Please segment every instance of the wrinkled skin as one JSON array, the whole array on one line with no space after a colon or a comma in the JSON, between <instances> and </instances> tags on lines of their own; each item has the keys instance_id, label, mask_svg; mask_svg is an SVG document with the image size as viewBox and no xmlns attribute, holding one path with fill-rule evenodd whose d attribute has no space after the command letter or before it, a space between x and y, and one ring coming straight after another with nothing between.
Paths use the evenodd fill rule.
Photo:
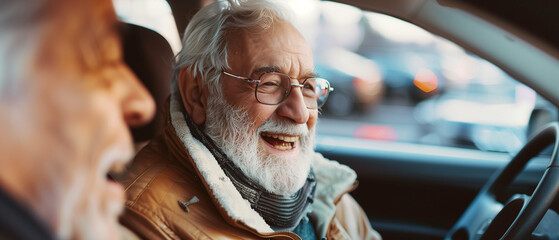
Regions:
<instances>
[{"instance_id":1,"label":"wrinkled skin","mask_svg":"<svg viewBox=\"0 0 559 240\"><path fill-rule=\"evenodd\" d=\"M229 63L233 74L258 79L262 73L256 70L266 67L277 67L279 72L289 75L294 83L302 83L306 78L315 77L312 53L310 48L306 41L301 35L291 24L284 22L278 22L273 24L271 28L264 31L250 32L246 30L232 33L228 38L235 39L229 46ZM301 88L293 88L288 98L281 105L267 105L261 104L256 100L252 86L242 81L229 77L222 80L224 92L224 97L231 105L247 109L250 118L254 120L254 132L265 121L270 118L286 120L296 124L305 124L309 130L315 126L319 111L315 109L307 109L304 103ZM274 149L267 149L270 154L282 154Z\"/></svg>"},{"instance_id":2,"label":"wrinkled skin","mask_svg":"<svg viewBox=\"0 0 559 240\"><path fill-rule=\"evenodd\" d=\"M254 159L244 159L250 154L228 153L230 157L244 173L248 177L271 192L284 195L292 194L304 184L310 165L310 156L304 152L301 139L305 137L312 138L303 134L291 134L292 131L262 130L261 126L267 121L284 122L293 127L303 127L314 134L313 130L318 118L318 110L307 108L300 88L293 88L287 99L279 105L267 105L259 103L255 97L255 85L239 79L223 75L221 81L224 99L227 104L246 113L246 125L252 127L244 132L234 140L218 140L214 137L218 145L224 147L229 146L222 141L233 142L239 146L251 147L242 140L246 137L258 133L256 147L259 155L258 164L254 164ZM257 79L266 71L272 70L286 74L291 78L293 83L301 83L310 77L315 77L313 59L311 49L301 34L288 22L276 21L268 29L241 29L230 32L227 37L228 49L228 60L230 68L225 70L235 75ZM208 88L204 86L188 72L187 68L183 68L179 74L179 82L185 107L189 114L197 124L202 125L209 122L211 127L216 125L210 121L227 122L231 121L232 117L220 119L205 119L210 115L206 112L219 110L219 108L209 109L208 104L213 96L209 96ZM283 139L288 138L292 139L289 144L281 141L269 141L271 135ZM264 171L265 168L278 168L270 171ZM219 132L219 129L208 129L214 132ZM228 132L224 128L222 132ZM281 174L288 172L293 174Z\"/></svg>"},{"instance_id":3,"label":"wrinkled skin","mask_svg":"<svg viewBox=\"0 0 559 240\"><path fill-rule=\"evenodd\" d=\"M107 178L107 173L121 171L133 155L133 146L129 127L144 124L152 118L154 113L154 103L146 90L122 60L120 43L116 30L116 17L110 0L69 1L65 0L54 0L48 2L39 13L40 24L33 25L37 31L35 48L28 51L29 59L22 68L24 72L16 94L0 98L0 125L2 129L0 140L1 169L0 174L0 186L23 205L35 213L38 217L56 237L64 239L118 239L117 218L123 207L124 195L122 186Z\"/></svg>"}]
</instances>

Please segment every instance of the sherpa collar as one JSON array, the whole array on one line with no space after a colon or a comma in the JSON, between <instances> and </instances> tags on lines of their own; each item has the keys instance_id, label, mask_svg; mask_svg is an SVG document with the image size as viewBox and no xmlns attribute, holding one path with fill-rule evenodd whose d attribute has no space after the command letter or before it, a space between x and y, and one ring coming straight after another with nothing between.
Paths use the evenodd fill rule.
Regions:
<instances>
[{"instance_id":1,"label":"sherpa collar","mask_svg":"<svg viewBox=\"0 0 559 240\"><path fill-rule=\"evenodd\" d=\"M192 163L198 171L202 180L205 184L210 195L213 196L215 205L225 211L219 211L225 219L229 219L253 229L262 234L273 233L272 229L257 212L252 209L249 202L241 196L209 150L200 142L192 136L184 118L181 108L182 101L176 83L172 87L170 103L170 120L176 134L192 159ZM356 175L354 171L348 167L337 162L326 159L319 153L315 153L312 162L312 167L315 173L317 181L317 186L315 200L310 218L314 222L316 233L321 237L326 235L327 228L335 213L335 202L345 193L351 190L356 181Z\"/></svg>"}]
</instances>

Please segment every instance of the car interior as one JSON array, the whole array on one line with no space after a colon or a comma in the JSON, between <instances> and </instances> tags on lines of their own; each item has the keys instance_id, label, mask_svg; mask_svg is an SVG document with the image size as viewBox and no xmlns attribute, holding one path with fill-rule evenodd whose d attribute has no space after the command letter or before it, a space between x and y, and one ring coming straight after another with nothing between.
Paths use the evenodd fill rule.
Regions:
<instances>
[{"instance_id":1,"label":"car interior","mask_svg":"<svg viewBox=\"0 0 559 240\"><path fill-rule=\"evenodd\" d=\"M350 166L358 173L359 186L352 194L367 213L373 227L387 240L394 239L559 239L559 225L557 193L559 189L559 162L557 154L559 143L557 107L559 103L559 85L555 79L559 74L559 31L555 30L559 15L555 14L559 3L551 1L420 0L340 0L335 2L349 5L362 11L381 13L410 23L460 46L468 53L490 62L520 83L533 90L545 104L536 105L526 114L522 132L524 139L512 151L485 151L475 147L436 145L413 142L367 139L351 136L340 136L318 130L316 150L328 158ZM156 31L130 23L123 18L120 28L122 36L125 61L153 95L160 113L168 96L173 64L173 50L167 40ZM212 1L197 0L167 0L179 37L183 34L189 19L198 9ZM156 118L148 126L132 130L137 147L159 133L162 118ZM347 121L336 119L334 127L342 129ZM467 113L474 115L483 113L474 111ZM432 128L443 127L434 123Z\"/></svg>"},{"instance_id":2,"label":"car interior","mask_svg":"<svg viewBox=\"0 0 559 240\"><path fill-rule=\"evenodd\" d=\"M161 35L154 31L141 26L128 23L121 22L119 26L123 48L123 59L134 73L149 91L156 103L157 112L154 118L151 122L142 127L131 129L132 135L137 148L141 148L150 139L160 133L161 126L163 119L161 115L161 110L164 106L166 100L170 93L170 81L174 64L173 52L168 42ZM168 79L164 82L160 79Z\"/></svg>"}]
</instances>

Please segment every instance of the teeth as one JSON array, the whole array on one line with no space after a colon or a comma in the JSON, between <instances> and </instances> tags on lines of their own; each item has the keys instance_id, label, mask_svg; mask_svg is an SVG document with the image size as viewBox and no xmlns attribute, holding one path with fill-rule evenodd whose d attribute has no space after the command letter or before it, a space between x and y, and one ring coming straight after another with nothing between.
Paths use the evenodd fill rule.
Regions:
<instances>
[{"instance_id":1,"label":"teeth","mask_svg":"<svg viewBox=\"0 0 559 240\"><path fill-rule=\"evenodd\" d=\"M298 136L291 136L278 134L266 133L261 134L266 137L269 137L278 139L286 142L290 142L292 143L298 141L300 137Z\"/></svg>"},{"instance_id":2,"label":"teeth","mask_svg":"<svg viewBox=\"0 0 559 240\"><path fill-rule=\"evenodd\" d=\"M286 139L283 141L291 142L295 142L300 138L298 136L294 136L292 137L288 138L290 139Z\"/></svg>"},{"instance_id":3,"label":"teeth","mask_svg":"<svg viewBox=\"0 0 559 240\"><path fill-rule=\"evenodd\" d=\"M288 143L283 143L285 144L275 145L274 144L274 148L278 149L279 150L290 150L294 147L290 146L292 145Z\"/></svg>"}]
</instances>

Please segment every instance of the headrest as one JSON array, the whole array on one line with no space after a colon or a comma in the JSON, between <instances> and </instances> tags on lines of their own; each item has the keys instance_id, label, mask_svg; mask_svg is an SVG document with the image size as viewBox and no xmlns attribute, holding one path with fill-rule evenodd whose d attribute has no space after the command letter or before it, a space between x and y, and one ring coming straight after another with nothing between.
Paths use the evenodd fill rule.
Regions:
<instances>
[{"instance_id":1,"label":"headrest","mask_svg":"<svg viewBox=\"0 0 559 240\"><path fill-rule=\"evenodd\" d=\"M156 114L153 120L148 124L142 127L131 129L135 143L146 141L160 133L164 117L160 115L166 99L170 93L170 85L172 74L172 70L174 63L174 56L171 47L164 37L152 30L139 26L127 23L120 23L119 28L121 35L123 50L123 56L124 60L152 95L156 104Z\"/></svg>"}]
</instances>

